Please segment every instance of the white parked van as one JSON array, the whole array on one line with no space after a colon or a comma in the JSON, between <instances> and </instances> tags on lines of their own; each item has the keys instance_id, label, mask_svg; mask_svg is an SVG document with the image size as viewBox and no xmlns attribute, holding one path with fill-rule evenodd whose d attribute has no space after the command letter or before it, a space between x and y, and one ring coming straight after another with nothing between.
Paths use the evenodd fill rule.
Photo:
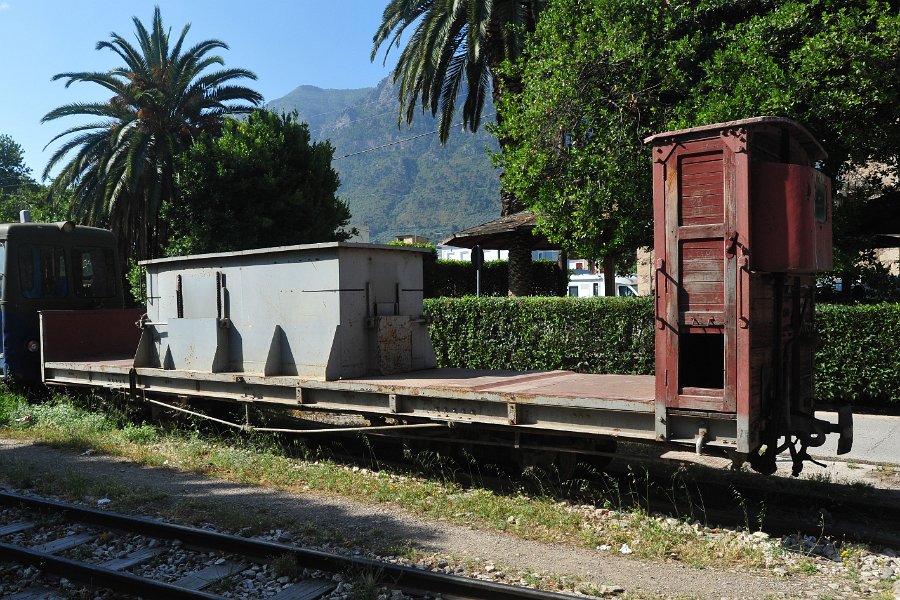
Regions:
<instances>
[{"instance_id":1,"label":"white parked van","mask_svg":"<svg viewBox=\"0 0 900 600\"><path fill-rule=\"evenodd\" d=\"M604 278L603 274L578 274L576 273L569 276L568 295L571 297L592 297L605 295ZM616 276L615 295L620 297L637 295L636 279L620 276Z\"/></svg>"}]
</instances>

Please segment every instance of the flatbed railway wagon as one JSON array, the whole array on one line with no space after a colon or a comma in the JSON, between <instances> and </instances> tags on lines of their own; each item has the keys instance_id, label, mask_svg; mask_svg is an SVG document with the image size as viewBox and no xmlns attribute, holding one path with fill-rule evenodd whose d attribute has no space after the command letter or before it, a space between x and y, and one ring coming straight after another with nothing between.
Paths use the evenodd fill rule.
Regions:
<instances>
[{"instance_id":1,"label":"flatbed railway wagon","mask_svg":"<svg viewBox=\"0 0 900 600\"><path fill-rule=\"evenodd\" d=\"M830 181L814 168L826 153L802 126L785 118L763 117L655 135L648 139L654 156L656 374L648 376L546 372L507 372L437 368L423 315L422 250L359 244L331 243L147 260L147 305L144 317L135 311L45 311L41 313L42 378L48 385L101 387L184 410L193 400L208 399L301 410L359 414L392 429L434 428L433 435L469 435L519 448L545 448L562 454L608 452L614 439L634 440L724 455L769 474L775 470L775 455L789 449L798 473L810 447L820 446L830 433L840 434L839 453L850 451L853 417L844 409L837 424L816 418L813 385L815 272L831 269L831 222Z\"/></svg>"}]
</instances>

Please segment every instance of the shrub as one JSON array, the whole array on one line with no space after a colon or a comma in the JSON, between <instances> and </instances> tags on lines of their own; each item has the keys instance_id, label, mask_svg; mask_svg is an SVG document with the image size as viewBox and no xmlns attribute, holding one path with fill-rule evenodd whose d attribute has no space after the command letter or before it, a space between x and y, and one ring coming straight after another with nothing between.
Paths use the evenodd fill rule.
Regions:
<instances>
[{"instance_id":1,"label":"shrub","mask_svg":"<svg viewBox=\"0 0 900 600\"><path fill-rule=\"evenodd\" d=\"M825 401L851 401L855 403L887 402L900 402L900 304L883 303L871 305L819 305L816 310L818 330L824 344L816 354L816 394L819 399Z\"/></svg>"},{"instance_id":2,"label":"shrub","mask_svg":"<svg viewBox=\"0 0 900 600\"><path fill-rule=\"evenodd\" d=\"M440 366L491 369L569 369L583 372L645 374L653 373L653 304L645 298L589 298L545 297L515 298L467 297L459 299L441 298L426 301L426 314L431 320L431 335Z\"/></svg>"}]
</instances>

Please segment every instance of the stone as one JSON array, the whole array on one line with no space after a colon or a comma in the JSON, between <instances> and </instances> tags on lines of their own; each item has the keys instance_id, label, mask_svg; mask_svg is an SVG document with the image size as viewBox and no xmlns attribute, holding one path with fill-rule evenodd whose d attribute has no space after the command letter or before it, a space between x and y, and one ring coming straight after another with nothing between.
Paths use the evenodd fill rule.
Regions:
<instances>
[{"instance_id":1,"label":"stone","mask_svg":"<svg viewBox=\"0 0 900 600\"><path fill-rule=\"evenodd\" d=\"M111 504L112 500L108 498L102 498L98 500L97 501L97 505L101 507Z\"/></svg>"},{"instance_id":2,"label":"stone","mask_svg":"<svg viewBox=\"0 0 900 600\"><path fill-rule=\"evenodd\" d=\"M623 543L621 547L620 548L619 552L626 555L631 554L633 551L627 543Z\"/></svg>"}]
</instances>

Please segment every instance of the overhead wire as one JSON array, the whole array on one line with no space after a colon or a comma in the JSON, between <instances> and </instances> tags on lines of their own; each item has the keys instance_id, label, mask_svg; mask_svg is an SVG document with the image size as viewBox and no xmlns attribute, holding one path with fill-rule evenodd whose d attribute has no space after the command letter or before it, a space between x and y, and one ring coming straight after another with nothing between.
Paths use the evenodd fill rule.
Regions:
<instances>
[{"instance_id":1,"label":"overhead wire","mask_svg":"<svg viewBox=\"0 0 900 600\"><path fill-rule=\"evenodd\" d=\"M423 133L377 146L372 147L359 151L333 158L333 160L339 160L394 146L402 143L431 135L438 134L439 128L431 131ZM483 115L479 120L483 120L492 117L496 115L496 113L492 113L487 115ZM465 125L462 121L451 126L451 128L459 127Z\"/></svg>"}]
</instances>

